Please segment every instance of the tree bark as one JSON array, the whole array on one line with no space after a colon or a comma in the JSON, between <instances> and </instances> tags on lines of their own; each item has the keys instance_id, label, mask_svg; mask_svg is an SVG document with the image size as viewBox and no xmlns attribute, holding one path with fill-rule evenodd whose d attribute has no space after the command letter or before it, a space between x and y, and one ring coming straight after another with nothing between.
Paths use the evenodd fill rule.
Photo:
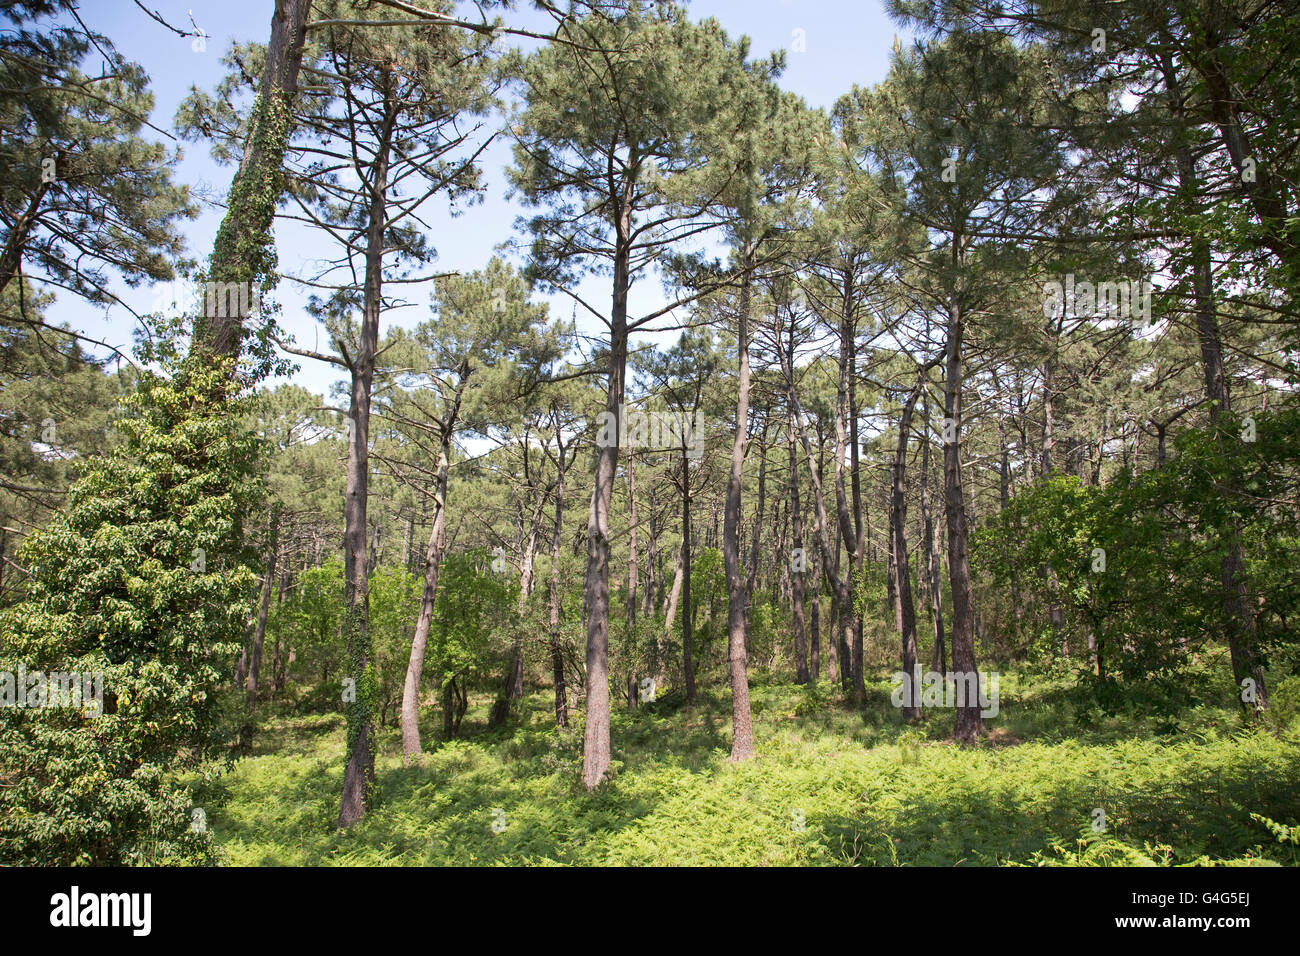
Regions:
<instances>
[{"instance_id":1,"label":"tree bark","mask_svg":"<svg viewBox=\"0 0 1300 956\"><path fill-rule=\"evenodd\" d=\"M805 637L804 586L808 568L808 559L804 552L802 512L799 485L797 440L792 398L793 386L789 385L787 394L788 406L787 439L789 462L788 467L790 499L791 530L793 554L798 556L801 563L797 566L791 565L790 580L792 607L792 624L796 674L796 683L803 684L808 682L810 675ZM793 365L793 328L787 353L788 361Z\"/></svg>"},{"instance_id":2,"label":"tree bark","mask_svg":"<svg viewBox=\"0 0 1300 956\"><path fill-rule=\"evenodd\" d=\"M1267 692L1263 670L1256 646L1256 623L1245 572L1245 556L1239 523L1232 518L1221 531L1220 578L1224 594L1224 611L1229 623L1227 638L1235 684L1240 688L1247 679L1255 684L1255 710L1267 709ZM1231 414L1230 394L1224 364L1222 343L1214 300L1214 282L1210 245L1203 236L1191 236L1194 308L1206 397L1209 401L1209 417L1218 443L1229 455L1227 420ZM1190 195L1195 195L1197 178L1194 160L1188 147L1180 144L1177 151L1180 185ZM1172 100L1179 101L1177 78L1172 62L1165 61L1164 71ZM1257 212L1266 224L1268 212L1256 193ZM1228 487L1224 493L1233 494L1236 490ZM1250 710L1242 699L1243 709Z\"/></svg>"},{"instance_id":3,"label":"tree bark","mask_svg":"<svg viewBox=\"0 0 1300 956\"><path fill-rule=\"evenodd\" d=\"M635 451L629 447L627 464L629 521L629 554L627 572L627 590L625 604L627 623L627 646L629 665L629 685L628 706L634 708L637 704L637 698L635 670L639 662L637 658L637 637L636 626L639 576L637 512L636 506L635 465Z\"/></svg>"},{"instance_id":4,"label":"tree bark","mask_svg":"<svg viewBox=\"0 0 1300 956\"><path fill-rule=\"evenodd\" d=\"M1054 467L1055 438L1054 434L1055 356L1058 330L1049 325L1043 330L1048 334L1050 353L1043 369L1043 420L1041 466L1041 473L1045 476L1052 474ZM1049 567L1044 570L1049 596L1049 618L1053 635L1053 643L1058 653L1069 659L1068 640L1064 630L1064 612L1059 596L1059 582L1055 571Z\"/></svg>"},{"instance_id":5,"label":"tree bark","mask_svg":"<svg viewBox=\"0 0 1300 956\"><path fill-rule=\"evenodd\" d=\"M911 683L911 696L902 709L904 719L913 720L920 716L919 678L917 635L906 536L906 501L904 493L907 448L913 412L923 383L919 375L918 380L904 404L900 418L897 446L891 470L890 521L891 541L891 566L894 576L895 614L901 640L902 671Z\"/></svg>"},{"instance_id":6,"label":"tree bark","mask_svg":"<svg viewBox=\"0 0 1300 956\"><path fill-rule=\"evenodd\" d=\"M936 540L929 500L929 485L930 441L928 395L924 409L925 427L925 441L922 447L921 503L924 525L925 565L933 624L934 641L932 650L931 671L941 674L947 674L947 660L942 605L941 582L942 578L941 553Z\"/></svg>"},{"instance_id":7,"label":"tree bark","mask_svg":"<svg viewBox=\"0 0 1300 956\"><path fill-rule=\"evenodd\" d=\"M861 524L860 507L851 512L846 484L846 471L857 472L851 467L856 461L856 445L850 436L855 427L853 420L855 338L854 291L851 270L845 273L839 335L840 341L835 422L835 484L839 534L848 556L848 568L844 575L836 575L838 596L837 632L840 636L841 681L856 706L865 703L865 689L862 668L862 634L855 598L861 565Z\"/></svg>"},{"instance_id":8,"label":"tree bark","mask_svg":"<svg viewBox=\"0 0 1300 956\"><path fill-rule=\"evenodd\" d=\"M269 539L267 557L267 565L253 638L246 685L247 705L252 707L256 701L259 674L273 586L275 580L278 551L278 537L280 510L278 506L272 506L269 517Z\"/></svg>"},{"instance_id":9,"label":"tree bark","mask_svg":"<svg viewBox=\"0 0 1300 956\"><path fill-rule=\"evenodd\" d=\"M44 199L52 184L42 179L36 186L32 197L23 213L19 215L10 230L3 251L0 251L0 293L4 292L13 278L20 274L22 256ZM58 159L62 159L61 150Z\"/></svg>"},{"instance_id":10,"label":"tree bark","mask_svg":"<svg viewBox=\"0 0 1300 956\"><path fill-rule=\"evenodd\" d=\"M999 481L1000 511L1005 512L1010 505L1012 480L1010 467L1009 448L1007 437L1007 415L999 412ZM1015 622L1015 641L1019 641L1020 623L1023 612L1018 567L1013 567L1009 573L1010 594ZM1001 391L1001 384L995 372L994 379L995 386Z\"/></svg>"},{"instance_id":11,"label":"tree bark","mask_svg":"<svg viewBox=\"0 0 1300 956\"><path fill-rule=\"evenodd\" d=\"M207 278L212 281L254 283L270 273L273 259L272 225L278 200L284 188L283 158L291 132L291 102L297 88L311 0L276 0L263 72L240 165L232 181L226 212L215 238ZM199 323L194 339L217 356L238 357L242 346L244 320L242 305L225 316Z\"/></svg>"},{"instance_id":12,"label":"tree bark","mask_svg":"<svg viewBox=\"0 0 1300 956\"><path fill-rule=\"evenodd\" d=\"M741 573L739 533L741 496L749 414L750 380L748 313L750 305L748 269L751 252L747 246L745 253L747 270L740 290L737 320L738 377L735 430L724 513L723 553L728 592L728 633L733 735L731 761L737 762L752 758L755 754L747 674L746 624L747 582Z\"/></svg>"},{"instance_id":13,"label":"tree bark","mask_svg":"<svg viewBox=\"0 0 1300 956\"><path fill-rule=\"evenodd\" d=\"M673 580L666 599L666 605L664 609L664 632L666 636L670 636L675 622L679 604L684 576L681 549L679 548L674 564L675 564Z\"/></svg>"},{"instance_id":14,"label":"tree bark","mask_svg":"<svg viewBox=\"0 0 1300 956\"><path fill-rule=\"evenodd\" d=\"M760 558L760 549L766 500L766 486L767 454L766 439L768 423L766 417L759 438L759 477L757 489L757 506L752 530L749 568L745 581L744 618L744 629L746 656L747 661L751 648L750 643L749 614L757 581Z\"/></svg>"},{"instance_id":15,"label":"tree bark","mask_svg":"<svg viewBox=\"0 0 1300 956\"><path fill-rule=\"evenodd\" d=\"M536 486L530 476L528 487L534 498L535 504L531 516L524 516L522 502L517 509L520 523L520 588L517 604L518 614L523 617L534 586L534 571L536 550L546 496L544 489ZM500 726L508 720L512 703L523 698L524 650L523 633L519 631L512 645L510 657L510 664L502 683L500 696L494 704L489 719L489 728ZM528 475L527 458L525 453L525 471Z\"/></svg>"},{"instance_id":16,"label":"tree bark","mask_svg":"<svg viewBox=\"0 0 1300 956\"><path fill-rule=\"evenodd\" d=\"M814 570L810 590L812 602L810 621L809 674L811 682L816 685L820 678L820 618L821 596L820 562L814 562Z\"/></svg>"},{"instance_id":17,"label":"tree bark","mask_svg":"<svg viewBox=\"0 0 1300 956\"><path fill-rule=\"evenodd\" d=\"M648 526L649 536L646 558L646 584L643 590L640 611L642 616L648 618L654 614L656 585L662 592L662 583L657 579L661 567L658 550L658 519L654 489L654 483L650 485Z\"/></svg>"},{"instance_id":18,"label":"tree bark","mask_svg":"<svg viewBox=\"0 0 1300 956\"><path fill-rule=\"evenodd\" d=\"M350 365L350 427L345 495L345 519L344 538L347 603L343 625L351 668L349 675L355 682L355 699L347 704L348 730L348 753L338 825L347 828L366 814L374 773L373 681L368 613L368 562L367 533L369 434L372 390L381 313L389 144L398 112L390 104L377 149L371 182L372 200L367 216L362 322L356 353Z\"/></svg>"},{"instance_id":19,"label":"tree bark","mask_svg":"<svg viewBox=\"0 0 1300 956\"><path fill-rule=\"evenodd\" d=\"M434 496L434 519L425 553L422 596L405 677L400 718L404 761L422 752L418 724L420 687L428 640L436 606L440 568L446 547L446 521L451 445L469 373L469 366L462 362L460 380L442 424Z\"/></svg>"},{"instance_id":20,"label":"tree bark","mask_svg":"<svg viewBox=\"0 0 1300 956\"><path fill-rule=\"evenodd\" d=\"M832 605L831 636L828 640L829 676L833 683L838 673L843 691L847 694L849 690L850 655L843 634L845 615L852 614L851 576L839 574L839 556L843 531L849 526L848 509L841 507L835 529L836 538L833 546L823 487L822 436L819 430L818 453L815 457L802 420L803 413L792 387L787 394L794 405L794 413L805 455L808 461L813 485L814 514L822 561L821 572L826 574L831 589ZM841 472L837 495L838 503L844 505L843 485ZM788 383L793 381L793 368L786 368L784 372ZM820 623L818 609L814 620L817 627ZM843 455L842 449L836 454Z\"/></svg>"},{"instance_id":21,"label":"tree bark","mask_svg":"<svg viewBox=\"0 0 1300 956\"><path fill-rule=\"evenodd\" d=\"M586 721L585 725L583 783L589 791L598 786L607 772L611 755L609 674L608 670L610 518L619 442L618 438L597 449L595 478L588 519L588 547L585 587L587 614L586 675ZM616 219L616 239L610 331L610 344L606 415L615 424L617 436L622 436L627 350L627 296L629 285L631 214L625 189Z\"/></svg>"},{"instance_id":22,"label":"tree bark","mask_svg":"<svg viewBox=\"0 0 1300 956\"><path fill-rule=\"evenodd\" d=\"M548 619L556 720L558 728L568 727L568 708L563 655L560 637L561 582L560 565L563 531L563 509L565 489L564 482L566 470L565 449L561 436L561 429L557 418L556 426L557 454L557 475L554 493L555 499L551 549L551 569L548 600Z\"/></svg>"},{"instance_id":23,"label":"tree bark","mask_svg":"<svg viewBox=\"0 0 1300 956\"><path fill-rule=\"evenodd\" d=\"M682 479L682 544L681 548L682 582L683 673L688 706L695 704L696 691L693 654L693 611L691 589L691 562L692 558L691 535L691 498L689 465L687 448L683 447L681 455Z\"/></svg>"},{"instance_id":24,"label":"tree bark","mask_svg":"<svg viewBox=\"0 0 1300 956\"><path fill-rule=\"evenodd\" d=\"M960 433L962 406L962 354L963 314L960 296L955 294L951 301L947 332L944 391L945 428L951 428L951 439L944 442L944 475L945 507L948 529L948 552L949 578L953 604L952 653L954 672L973 676L978 680L974 639L974 613L968 551L968 532L960 466ZM954 737L963 744L973 743L983 730L979 701L966 699L957 710ZM953 234L955 260L961 236Z\"/></svg>"}]
</instances>

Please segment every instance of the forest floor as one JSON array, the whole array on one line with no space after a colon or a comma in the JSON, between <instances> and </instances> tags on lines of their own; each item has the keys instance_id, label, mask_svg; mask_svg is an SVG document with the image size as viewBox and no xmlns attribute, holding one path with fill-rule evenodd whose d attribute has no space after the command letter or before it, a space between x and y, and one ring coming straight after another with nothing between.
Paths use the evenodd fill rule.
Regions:
<instances>
[{"instance_id":1,"label":"forest floor","mask_svg":"<svg viewBox=\"0 0 1300 956\"><path fill-rule=\"evenodd\" d=\"M824 681L818 689L756 680L751 689L758 758L738 765L730 763L730 697L726 689L703 690L693 709L670 697L632 709L615 706L610 780L592 794L581 787L582 713L563 731L556 730L550 689L527 695L506 727L486 730L490 698L473 700L458 740L439 740L437 707L424 709L425 753L419 764L403 767L398 728L381 730L377 757L378 803L366 819L345 833L335 830L345 742L341 715L271 715L264 720L251 755L241 760L203 800L224 860L237 865L498 865L502 864L777 865L1296 864L1300 846L1280 842L1252 813L1286 824L1300 823L1300 720L1283 729L1249 728L1228 700L1183 711L1177 719L1106 714L1086 704L1066 680L1001 674L1001 712L979 745L964 749L950 742L954 713L938 709L919 725L907 726L891 703L888 674L872 679L866 708L852 709Z\"/></svg>"}]
</instances>

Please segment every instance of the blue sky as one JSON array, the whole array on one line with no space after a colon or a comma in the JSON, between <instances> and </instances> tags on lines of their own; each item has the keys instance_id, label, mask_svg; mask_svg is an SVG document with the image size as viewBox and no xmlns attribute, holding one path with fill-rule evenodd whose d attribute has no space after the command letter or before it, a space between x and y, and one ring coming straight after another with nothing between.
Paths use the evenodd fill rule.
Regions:
<instances>
[{"instance_id":1,"label":"blue sky","mask_svg":"<svg viewBox=\"0 0 1300 956\"><path fill-rule=\"evenodd\" d=\"M693 19L716 18L731 36L749 35L753 55L786 48L788 67L779 82L814 106L828 107L854 84L869 85L885 76L894 36L905 32L888 18L878 0L694 0L687 5ZM142 64L150 75L157 105L151 121L169 131L176 107L193 86L211 90L223 73L220 58L233 40L266 41L272 6L268 0L145 0L146 4L176 25L188 27L190 18L209 35L204 50L196 51L191 40L175 36L150 20L129 0L82 0L82 15L89 25L109 35L123 54ZM426 211L438 257L432 272L467 271L482 268L500 244L516 235L514 222L526 209L506 196L505 167L509 160L509 144L498 140L484 155L484 200L453 218L442 200L432 200ZM51 318L127 350L135 320L126 309L90 307L64 293L51 312ZM334 253L331 247L302 227L289 224L276 228L281 270L289 274L309 274L313 261ZM207 196L223 196L233 171L212 163L203 144L185 144L176 177ZM303 346L325 350L314 322L304 313L305 291L286 280L275 293L282 307L281 322ZM201 217L183 225L192 257L202 260L209 252L222 210L205 201ZM304 359L294 381L319 393L340 377L336 368ZM658 282L644 282L631 294L632 313L649 311L665 301ZM387 314L384 322L412 325L428 316L426 290L409 297L416 305ZM135 309L146 312L168 289L117 290ZM592 278L579 289L585 299L602 307L608 303L607 279ZM545 23L532 11L522 9L506 14L508 22L536 26ZM553 297L553 311L567 319L573 310L568 298ZM579 329L596 333L595 321L579 316Z\"/></svg>"}]
</instances>

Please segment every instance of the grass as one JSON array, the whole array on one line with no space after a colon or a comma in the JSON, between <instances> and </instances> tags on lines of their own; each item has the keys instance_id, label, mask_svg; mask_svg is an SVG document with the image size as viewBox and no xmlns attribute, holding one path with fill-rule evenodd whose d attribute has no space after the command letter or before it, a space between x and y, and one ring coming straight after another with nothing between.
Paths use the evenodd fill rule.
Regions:
<instances>
[{"instance_id":1,"label":"grass","mask_svg":"<svg viewBox=\"0 0 1300 956\"><path fill-rule=\"evenodd\" d=\"M1300 732L1247 728L1229 706L1204 706L1177 721L1088 714L1062 683L1002 674L1002 714L989 721L990 734L975 748L951 744L952 711L937 711L919 725L906 726L890 703L887 677L873 681L865 709L850 709L824 683L817 689L760 681L751 688L758 758L739 765L729 763L730 701L726 691L705 691L692 709L671 698L613 714L613 764L608 782L591 794L581 788L581 713L566 732L555 729L549 689L526 697L506 728L485 730L489 700L477 700L466 719L464 739L438 740L436 707L425 710L425 754L418 764L403 767L397 729L381 732L377 759L378 803L364 821L344 833L335 829L343 761L343 723L339 716L275 716L260 730L254 751L201 800L224 858L235 865L937 865L1074 864L1123 865L1295 863L1296 846L1280 842L1252 813L1286 825L1300 820Z\"/></svg>"}]
</instances>

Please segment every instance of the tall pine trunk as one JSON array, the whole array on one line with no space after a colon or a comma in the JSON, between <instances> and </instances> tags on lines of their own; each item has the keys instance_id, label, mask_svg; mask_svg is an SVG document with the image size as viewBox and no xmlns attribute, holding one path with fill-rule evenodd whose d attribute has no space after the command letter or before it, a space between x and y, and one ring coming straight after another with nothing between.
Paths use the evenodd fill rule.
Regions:
<instances>
[{"instance_id":1,"label":"tall pine trunk","mask_svg":"<svg viewBox=\"0 0 1300 956\"><path fill-rule=\"evenodd\" d=\"M682 598L683 670L688 705L694 705L696 698L696 691L693 652L693 611L691 589L691 563L692 557L691 534L691 498L688 453L684 445L681 456L682 478L682 533L681 562L683 571L682 582Z\"/></svg>"},{"instance_id":2,"label":"tall pine trunk","mask_svg":"<svg viewBox=\"0 0 1300 956\"><path fill-rule=\"evenodd\" d=\"M206 279L216 282L255 283L271 274L275 265L272 226L278 200L284 188L283 159L291 134L291 103L297 89L311 0L276 0L263 70L240 165L232 181L225 214L216 234ZM246 316L242 306L200 322L193 339L212 355L237 358L241 352ZM251 301L251 297L239 296L239 302Z\"/></svg>"},{"instance_id":3,"label":"tall pine trunk","mask_svg":"<svg viewBox=\"0 0 1300 956\"><path fill-rule=\"evenodd\" d=\"M586 710L583 781L588 790L594 789L604 778L611 756L608 654L609 642L609 597L610 516L620 437L625 429L622 419L627 357L627 295L630 282L629 275L631 222L629 209L625 204L616 219L616 240L610 332L609 372L605 412L607 425L612 424L616 434L598 447L594 486L588 516L588 549L585 582L587 621L586 663Z\"/></svg>"},{"instance_id":4,"label":"tall pine trunk","mask_svg":"<svg viewBox=\"0 0 1300 956\"><path fill-rule=\"evenodd\" d=\"M746 248L746 272L740 291L737 321L738 377L735 430L724 513L723 554L728 593L728 644L732 698L732 718L733 736L731 760L737 762L754 757L754 748L747 673L746 625L747 581L741 574L739 533L741 496L750 401L749 324L749 266L750 250Z\"/></svg>"},{"instance_id":5,"label":"tall pine trunk","mask_svg":"<svg viewBox=\"0 0 1300 956\"><path fill-rule=\"evenodd\" d=\"M1255 710L1267 709L1267 692L1263 670L1256 645L1256 622L1246 577L1245 554L1240 525L1235 518L1230 518L1220 530L1220 579L1224 594L1224 611L1228 622L1227 641L1235 685L1241 688L1246 681L1254 682ZM1191 236L1193 297L1205 392L1209 405L1209 415L1219 445L1229 454L1231 403L1223 356L1223 349L1214 299L1214 279L1209 241L1200 236ZM1197 187L1195 163L1188 147L1181 144L1177 153L1180 184L1188 195L1194 195ZM1177 103L1181 101L1173 64L1167 61L1164 70L1171 97ZM1231 495L1236 490L1228 486L1223 493ZM1245 694L1239 698L1246 710Z\"/></svg>"},{"instance_id":6,"label":"tall pine trunk","mask_svg":"<svg viewBox=\"0 0 1300 956\"><path fill-rule=\"evenodd\" d=\"M941 555L934 531L933 519L929 503L930 469L930 450L929 407L927 394L924 407L925 429L925 441L922 447L921 505L924 527L924 561L933 625L933 639L931 671L941 674L947 673L947 659L942 604L942 578Z\"/></svg>"},{"instance_id":7,"label":"tall pine trunk","mask_svg":"<svg viewBox=\"0 0 1300 956\"><path fill-rule=\"evenodd\" d=\"M534 509L530 517L524 515L522 502L517 510L521 527L520 588L516 608L521 618L525 615L529 598L533 590L535 577L534 572L536 551L546 495L541 488L531 486L530 490L536 494ZM523 698L524 644L522 631L518 631L512 645L509 666L502 683L500 696L494 703L489 719L489 727L493 728L503 724L508 720L512 703Z\"/></svg>"},{"instance_id":8,"label":"tall pine trunk","mask_svg":"<svg viewBox=\"0 0 1300 956\"><path fill-rule=\"evenodd\" d=\"M557 421L556 429L557 447L557 475L554 493L555 498L551 548L551 569L548 599L548 621L556 720L558 728L568 727L568 708L563 655L560 635L561 581L560 566L563 532L563 509L565 489L564 482L566 470L565 448L560 435L560 428Z\"/></svg>"},{"instance_id":9,"label":"tall pine trunk","mask_svg":"<svg viewBox=\"0 0 1300 956\"><path fill-rule=\"evenodd\" d=\"M944 392L944 476L945 508L948 530L948 553L949 577L953 606L952 649L953 669L958 675L957 679L978 682L975 648L974 612L968 550L968 530L960 464L960 431L962 408L962 355L963 313L960 297L955 294L951 302L947 333ZM961 743L973 743L983 730L978 694L973 702L968 694L957 710L954 736ZM954 235L954 260L961 236Z\"/></svg>"},{"instance_id":10,"label":"tall pine trunk","mask_svg":"<svg viewBox=\"0 0 1300 956\"><path fill-rule=\"evenodd\" d=\"M1054 472L1055 433L1055 354L1059 329L1054 329L1050 324L1045 329L1049 339L1050 354L1043 367L1043 418L1041 472L1045 476ZM1044 570L1049 596L1049 618L1053 635L1053 645L1062 656L1069 658L1069 646L1064 627L1064 612L1059 595L1059 581L1054 569L1047 566Z\"/></svg>"},{"instance_id":11,"label":"tall pine trunk","mask_svg":"<svg viewBox=\"0 0 1300 956\"><path fill-rule=\"evenodd\" d=\"M469 372L468 364L462 363L459 383L441 428L434 496L434 519L425 553L422 596L405 677L400 719L404 760L420 754L419 715L420 683L436 605L440 568L446 547L446 523L451 445Z\"/></svg>"},{"instance_id":12,"label":"tall pine trunk","mask_svg":"<svg viewBox=\"0 0 1300 956\"><path fill-rule=\"evenodd\" d=\"M791 566L790 580L792 607L792 624L797 683L803 684L808 682L810 677L805 634L804 586L808 570L808 559L804 551L802 511L799 486L798 455L793 401L788 401L787 441L789 458L788 471L789 477L791 528L793 555L798 555L799 563ZM793 364L793 330L787 359Z\"/></svg>"},{"instance_id":13,"label":"tall pine trunk","mask_svg":"<svg viewBox=\"0 0 1300 956\"><path fill-rule=\"evenodd\" d=\"M258 681L273 587L275 582L278 552L278 534L280 518L280 510L278 505L271 508L269 516L269 539L267 555L267 568L264 580L253 638L246 686L247 702L250 707L255 704L258 690Z\"/></svg>"},{"instance_id":14,"label":"tall pine trunk","mask_svg":"<svg viewBox=\"0 0 1300 956\"><path fill-rule=\"evenodd\" d=\"M911 684L911 694L903 709L904 719L913 720L920 716L918 676L919 678L917 635L906 536L906 501L904 493L907 447L913 411L923 383L919 380L905 402L900 418L898 440L891 472L890 507L891 563L894 580L896 622L900 633L902 670Z\"/></svg>"},{"instance_id":15,"label":"tall pine trunk","mask_svg":"<svg viewBox=\"0 0 1300 956\"><path fill-rule=\"evenodd\" d=\"M846 694L859 706L866 700L862 664L862 633L855 598L861 565L861 508L851 509L846 480L856 458L856 448L852 440L854 359L855 355L854 291L851 273L846 273L843 287L835 423L835 487L839 537L848 558L848 566L844 574L836 573L837 606L836 611L841 683Z\"/></svg>"},{"instance_id":16,"label":"tall pine trunk","mask_svg":"<svg viewBox=\"0 0 1300 956\"><path fill-rule=\"evenodd\" d=\"M627 463L629 522L629 555L627 569L627 588L625 604L627 627L627 644L629 661L628 682L628 707L636 707L638 702L636 672L637 662L636 631L639 573L638 538L635 475L635 451L629 446Z\"/></svg>"},{"instance_id":17,"label":"tall pine trunk","mask_svg":"<svg viewBox=\"0 0 1300 956\"><path fill-rule=\"evenodd\" d=\"M345 494L344 535L346 606L343 629L355 694L345 707L348 728L347 755L338 825L345 828L365 816L374 777L374 736L373 711L375 692L369 629L367 516L368 502L369 424L382 299L383 265L389 144L397 111L390 106L376 154L371 183L372 195L367 221L362 321L358 345L350 367L350 427Z\"/></svg>"}]
</instances>

